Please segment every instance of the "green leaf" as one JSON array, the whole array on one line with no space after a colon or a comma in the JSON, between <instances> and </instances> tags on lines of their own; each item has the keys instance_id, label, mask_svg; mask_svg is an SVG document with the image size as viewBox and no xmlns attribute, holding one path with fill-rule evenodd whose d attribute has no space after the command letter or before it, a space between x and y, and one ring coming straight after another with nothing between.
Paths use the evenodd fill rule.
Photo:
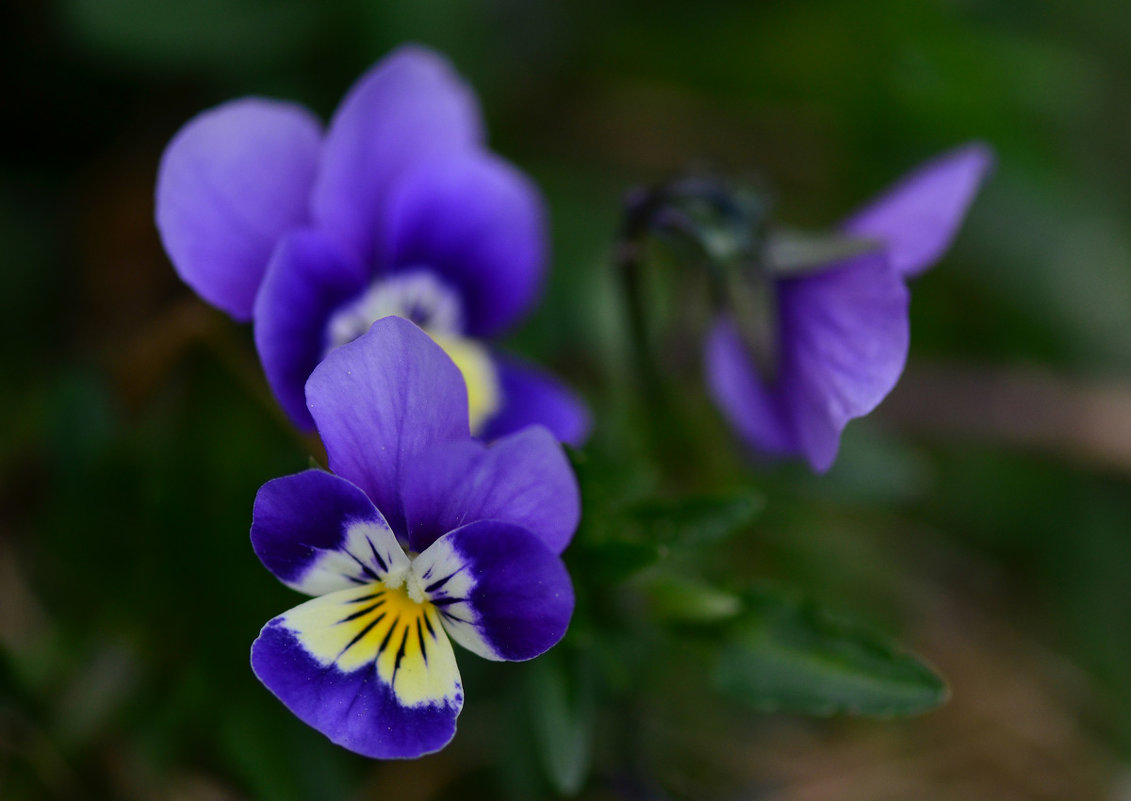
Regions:
<instances>
[{"instance_id":1,"label":"green leaf","mask_svg":"<svg viewBox=\"0 0 1131 801\"><path fill-rule=\"evenodd\" d=\"M695 624L712 623L732 618L742 611L742 600L738 595L723 591L701 582L674 576L659 576L645 584L644 588L654 611L659 618L674 622Z\"/></svg>"},{"instance_id":2,"label":"green leaf","mask_svg":"<svg viewBox=\"0 0 1131 801\"><path fill-rule=\"evenodd\" d=\"M759 589L748 596L748 610L719 655L712 677L716 687L761 711L786 711L822 716L837 714L883 717L912 715L934 708L945 701L949 692L943 680L916 658L858 624L837 618L810 602L796 600L769 589Z\"/></svg>"},{"instance_id":3,"label":"green leaf","mask_svg":"<svg viewBox=\"0 0 1131 801\"><path fill-rule=\"evenodd\" d=\"M764 500L761 494L749 489L743 489L732 493L684 498L673 501L651 501L637 505L632 511L632 516L640 527L645 538L656 543L683 547L708 545L720 542L734 535L753 522L764 508Z\"/></svg>"},{"instance_id":4,"label":"green leaf","mask_svg":"<svg viewBox=\"0 0 1131 801\"><path fill-rule=\"evenodd\" d=\"M595 707L592 673L581 654L570 660L560 652L552 652L531 664L528 676L535 744L540 763L556 792L564 796L574 796L581 790L588 775L591 762Z\"/></svg>"}]
</instances>

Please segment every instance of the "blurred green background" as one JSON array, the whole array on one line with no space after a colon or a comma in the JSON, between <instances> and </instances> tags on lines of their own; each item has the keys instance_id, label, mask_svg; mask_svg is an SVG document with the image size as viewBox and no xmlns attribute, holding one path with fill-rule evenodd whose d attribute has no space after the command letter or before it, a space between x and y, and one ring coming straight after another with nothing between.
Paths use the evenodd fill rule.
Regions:
<instances>
[{"instance_id":1,"label":"blurred green background","mask_svg":"<svg viewBox=\"0 0 1131 801\"><path fill-rule=\"evenodd\" d=\"M798 466L747 467L701 394L688 401L693 421L681 435L708 443L679 479L691 490L719 483L760 488L767 508L729 555L740 574L785 581L910 643L952 681L953 701L941 711L905 722L823 721L684 708L686 697L623 712L638 721L644 769L630 770L596 749L585 797L643 799L1131 799L1131 321L1131 5L1118 0L841 2L403 0L13 0L0 12L7 143L0 155L0 366L0 797L7 799L397 799L531 798L553 787L527 750L529 704L500 692L523 668L462 662L469 696L455 744L421 763L374 764L335 748L289 715L251 676L246 652L260 625L297 601L258 564L246 540L252 499L262 481L307 466L307 447L271 404L247 331L201 303L175 278L151 223L155 168L165 142L194 113L236 95L296 98L326 117L358 74L398 43L413 39L445 51L480 94L495 149L535 176L553 217L554 261L544 303L509 345L555 367L587 395L598 419L591 458L617 454L633 424L623 319L608 260L622 192L699 162L758 177L774 190L780 217L798 225L828 225L926 157L974 138L992 143L1000 163L950 254L913 286L911 358L903 382L874 416L850 425L837 467L820 479Z\"/></svg>"}]
</instances>

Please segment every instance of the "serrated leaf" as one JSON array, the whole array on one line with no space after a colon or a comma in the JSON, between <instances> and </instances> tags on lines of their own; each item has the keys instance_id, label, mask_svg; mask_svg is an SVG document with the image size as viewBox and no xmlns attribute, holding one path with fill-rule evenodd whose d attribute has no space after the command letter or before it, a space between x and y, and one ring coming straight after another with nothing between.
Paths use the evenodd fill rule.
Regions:
<instances>
[{"instance_id":1,"label":"serrated leaf","mask_svg":"<svg viewBox=\"0 0 1131 801\"><path fill-rule=\"evenodd\" d=\"M530 703L536 748L540 763L556 792L564 796L574 796L581 790L588 775L591 760L594 719L594 700L591 674L579 657L570 661L556 652L541 658L530 666L529 679Z\"/></svg>"},{"instance_id":2,"label":"serrated leaf","mask_svg":"<svg viewBox=\"0 0 1131 801\"><path fill-rule=\"evenodd\" d=\"M764 496L752 490L745 489L725 494L684 498L673 501L653 501L640 504L633 509L632 516L640 527L643 536L653 542L684 547L709 545L723 541L752 523L764 508Z\"/></svg>"},{"instance_id":3,"label":"serrated leaf","mask_svg":"<svg viewBox=\"0 0 1131 801\"><path fill-rule=\"evenodd\" d=\"M786 597L778 591L763 589L748 596L749 609L719 654L712 676L716 688L761 711L783 711L822 716L837 714L883 717L912 715L932 709L945 701L948 693L945 682L917 658L860 625L836 617L812 603Z\"/></svg>"}]
</instances>

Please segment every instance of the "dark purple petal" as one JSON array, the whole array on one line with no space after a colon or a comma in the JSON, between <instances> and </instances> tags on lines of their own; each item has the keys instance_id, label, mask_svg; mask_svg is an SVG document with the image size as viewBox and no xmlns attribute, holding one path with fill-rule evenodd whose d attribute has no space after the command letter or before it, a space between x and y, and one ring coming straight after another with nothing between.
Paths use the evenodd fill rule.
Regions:
<instances>
[{"instance_id":1,"label":"dark purple petal","mask_svg":"<svg viewBox=\"0 0 1131 801\"><path fill-rule=\"evenodd\" d=\"M522 527L497 521L480 521L456 530L439 539L414 561L413 568L439 611L445 628L454 641L487 659L515 661L529 659L543 653L559 641L567 629L575 602L569 576L562 561L536 536Z\"/></svg>"},{"instance_id":2,"label":"dark purple petal","mask_svg":"<svg viewBox=\"0 0 1131 801\"><path fill-rule=\"evenodd\" d=\"M941 156L921 166L871 203L851 216L843 225L845 232L885 241L891 266L904 278L917 275L934 264L950 245L982 181L994 162L992 152L983 144L972 144Z\"/></svg>"},{"instance_id":3,"label":"dark purple petal","mask_svg":"<svg viewBox=\"0 0 1131 801\"><path fill-rule=\"evenodd\" d=\"M575 447L583 445L590 433L590 418L587 408L578 395L549 373L511 357L497 356L495 362L498 372L502 402L501 408L485 422L478 436L487 441L513 433L531 425L544 425L558 440Z\"/></svg>"},{"instance_id":4,"label":"dark purple petal","mask_svg":"<svg viewBox=\"0 0 1131 801\"><path fill-rule=\"evenodd\" d=\"M327 451L330 469L365 490L399 536L404 534L404 515L399 494L404 467L415 455L443 443L470 437L466 388L459 370L438 345L414 324L400 317L388 317L377 321L365 335L332 351L313 371L306 385L307 403Z\"/></svg>"},{"instance_id":5,"label":"dark purple petal","mask_svg":"<svg viewBox=\"0 0 1131 801\"><path fill-rule=\"evenodd\" d=\"M345 249L363 262L372 262L382 227L388 195L404 169L422 161L478 148L484 136L474 95L440 55L415 45L394 51L363 75L348 92L330 123L313 192L311 210L319 226L328 230Z\"/></svg>"},{"instance_id":6,"label":"dark purple petal","mask_svg":"<svg viewBox=\"0 0 1131 801\"><path fill-rule=\"evenodd\" d=\"M315 425L306 406L304 389L307 378L325 354L328 342L326 332L328 319L336 308L364 290L369 275L357 262L343 257L321 232L303 228L284 237L273 255L255 304L254 336L261 362L269 383L280 404L297 427L309 430Z\"/></svg>"},{"instance_id":7,"label":"dark purple petal","mask_svg":"<svg viewBox=\"0 0 1131 801\"><path fill-rule=\"evenodd\" d=\"M298 718L327 736L331 741L359 754L375 758L413 758L442 749L454 736L457 717L462 706L462 688L457 684L454 696L423 704L405 704L373 664L346 671L337 664L319 659L304 646L298 633L290 628L284 616L267 623L252 648L251 663L256 675Z\"/></svg>"},{"instance_id":8,"label":"dark purple petal","mask_svg":"<svg viewBox=\"0 0 1131 801\"><path fill-rule=\"evenodd\" d=\"M841 432L849 420L868 413L891 391L903 369L909 341L908 293L901 279L890 269L880 254L871 254L820 273L779 282L780 350L776 382L767 382L758 372L729 324L719 322L707 346L708 378L713 396L736 431L753 447L771 455L803 455L818 473L827 470L835 458Z\"/></svg>"},{"instance_id":9,"label":"dark purple petal","mask_svg":"<svg viewBox=\"0 0 1131 801\"><path fill-rule=\"evenodd\" d=\"M251 318L254 299L274 246L286 231L305 222L321 138L320 123L302 106L263 99L241 99L202 113L186 124L167 146L159 166L156 191L156 221L164 246L180 277L207 301L242 321Z\"/></svg>"},{"instance_id":10,"label":"dark purple petal","mask_svg":"<svg viewBox=\"0 0 1131 801\"><path fill-rule=\"evenodd\" d=\"M404 505L410 550L421 552L447 532L478 520L493 519L520 525L534 533L555 553L563 551L571 539L580 518L580 498L576 479L559 443L546 429L533 427L495 442L489 447L475 441L452 442L420 454L403 471L401 495Z\"/></svg>"},{"instance_id":11,"label":"dark purple petal","mask_svg":"<svg viewBox=\"0 0 1131 801\"><path fill-rule=\"evenodd\" d=\"M285 584L301 592L319 595L379 580L390 570L406 566L408 562L385 520L362 491L344 479L319 470L307 471L273 480L261 487L255 499L251 535L253 549L264 565Z\"/></svg>"},{"instance_id":12,"label":"dark purple petal","mask_svg":"<svg viewBox=\"0 0 1131 801\"><path fill-rule=\"evenodd\" d=\"M389 199L385 258L380 260L395 269L427 267L459 291L464 303L466 333L477 338L493 336L527 310L538 294L546 262L545 212L541 196L532 183L510 164L486 153L470 153L444 159L432 159L407 172Z\"/></svg>"}]
</instances>

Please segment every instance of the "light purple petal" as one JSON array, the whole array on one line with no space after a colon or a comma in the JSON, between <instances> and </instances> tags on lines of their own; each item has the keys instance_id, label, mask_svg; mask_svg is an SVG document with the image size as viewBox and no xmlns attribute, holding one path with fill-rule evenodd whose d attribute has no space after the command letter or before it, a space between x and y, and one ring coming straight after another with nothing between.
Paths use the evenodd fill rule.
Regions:
<instances>
[{"instance_id":1,"label":"light purple petal","mask_svg":"<svg viewBox=\"0 0 1131 801\"><path fill-rule=\"evenodd\" d=\"M327 451L330 469L365 490L399 536L404 535L404 515L399 494L404 467L416 455L441 443L470 437L466 388L459 370L438 345L414 324L400 317L389 317L376 321L365 335L332 351L316 368L306 384L307 403Z\"/></svg>"},{"instance_id":2,"label":"light purple petal","mask_svg":"<svg viewBox=\"0 0 1131 801\"><path fill-rule=\"evenodd\" d=\"M361 260L370 264L376 251L387 198L403 170L422 161L478 148L484 136L474 95L440 55L415 45L395 50L363 75L346 95L330 123L312 196L312 213L319 226L331 232L340 245Z\"/></svg>"},{"instance_id":3,"label":"light purple petal","mask_svg":"<svg viewBox=\"0 0 1131 801\"><path fill-rule=\"evenodd\" d=\"M917 275L933 265L950 245L982 181L994 162L992 152L983 144L971 144L937 158L920 167L847 220L842 226L846 232L885 241L892 267L905 278Z\"/></svg>"},{"instance_id":4,"label":"light purple petal","mask_svg":"<svg viewBox=\"0 0 1131 801\"><path fill-rule=\"evenodd\" d=\"M586 406L576 393L546 371L508 356L497 356L495 362L498 372L502 407L485 422L479 436L485 440L492 440L520 430L531 425L545 426L558 440L575 447L582 446L590 434L591 422Z\"/></svg>"},{"instance_id":5,"label":"light purple petal","mask_svg":"<svg viewBox=\"0 0 1131 801\"><path fill-rule=\"evenodd\" d=\"M724 322L717 325L707 346L708 378L713 396L737 432L754 448L773 455L803 455L818 473L827 470L835 458L841 432L849 420L869 413L894 386L904 366L909 342L908 292L902 281L877 253L810 276L779 282L780 346L777 380L768 384L745 355L732 327Z\"/></svg>"},{"instance_id":6,"label":"light purple petal","mask_svg":"<svg viewBox=\"0 0 1131 801\"><path fill-rule=\"evenodd\" d=\"M447 534L418 556L412 567L441 616L445 628L454 641L487 659L513 661L530 659L544 652L559 641L567 629L575 602L569 576L562 561L538 537L521 527L497 521L479 521Z\"/></svg>"},{"instance_id":7,"label":"light purple petal","mask_svg":"<svg viewBox=\"0 0 1131 801\"><path fill-rule=\"evenodd\" d=\"M380 580L390 571L407 566L408 561L383 517L360 489L342 478L317 470L307 471L273 480L261 487L255 499L251 535L253 549L264 565L285 584L305 594L320 595Z\"/></svg>"},{"instance_id":8,"label":"light purple petal","mask_svg":"<svg viewBox=\"0 0 1131 801\"><path fill-rule=\"evenodd\" d=\"M791 416L783 404L783 397L779 383L769 383L757 370L753 359L744 346L732 322L724 318L716 321L708 337L706 348L707 382L713 398L730 424L742 439L763 454L778 456L796 455L800 451Z\"/></svg>"},{"instance_id":9,"label":"light purple petal","mask_svg":"<svg viewBox=\"0 0 1131 801\"><path fill-rule=\"evenodd\" d=\"M421 553L437 539L448 532L475 521L493 519L520 525L534 533L555 553L563 551L571 539L580 518L580 497L576 479L559 443L546 429L533 427L495 442L489 447L475 441L454 442L439 446L414 458L403 473L402 493L410 549Z\"/></svg>"},{"instance_id":10,"label":"light purple petal","mask_svg":"<svg viewBox=\"0 0 1131 801\"><path fill-rule=\"evenodd\" d=\"M386 257L380 260L393 268L429 268L460 292L464 306L466 333L477 338L495 335L529 308L539 292L545 267L547 247L544 204L538 190L525 176L508 163L486 153L472 153L444 159L432 159L405 173L396 191L390 195L386 232Z\"/></svg>"},{"instance_id":11,"label":"light purple petal","mask_svg":"<svg viewBox=\"0 0 1131 801\"><path fill-rule=\"evenodd\" d=\"M320 123L300 105L254 98L233 101L197 115L176 134L161 157L156 188L156 223L166 250L180 277L204 299L240 320L250 319L255 296L275 244L286 231L305 222L321 138Z\"/></svg>"},{"instance_id":12,"label":"light purple petal","mask_svg":"<svg viewBox=\"0 0 1131 801\"><path fill-rule=\"evenodd\" d=\"M310 430L315 425L306 406L304 388L307 379L327 350L326 326L332 311L365 289L369 275L357 262L344 258L320 231L301 229L290 234L282 240L273 255L255 304L254 336L261 362L269 383L282 408L299 428Z\"/></svg>"},{"instance_id":13,"label":"light purple petal","mask_svg":"<svg viewBox=\"0 0 1131 801\"><path fill-rule=\"evenodd\" d=\"M463 689L454 655L435 610L390 601L381 609L368 602L380 589L362 587L316 598L267 623L252 647L251 661L256 677L301 720L321 732L335 743L363 755L376 758L413 758L439 750L451 740L463 701ZM388 614L391 606L402 614ZM422 620L429 620L426 634Z\"/></svg>"}]
</instances>

